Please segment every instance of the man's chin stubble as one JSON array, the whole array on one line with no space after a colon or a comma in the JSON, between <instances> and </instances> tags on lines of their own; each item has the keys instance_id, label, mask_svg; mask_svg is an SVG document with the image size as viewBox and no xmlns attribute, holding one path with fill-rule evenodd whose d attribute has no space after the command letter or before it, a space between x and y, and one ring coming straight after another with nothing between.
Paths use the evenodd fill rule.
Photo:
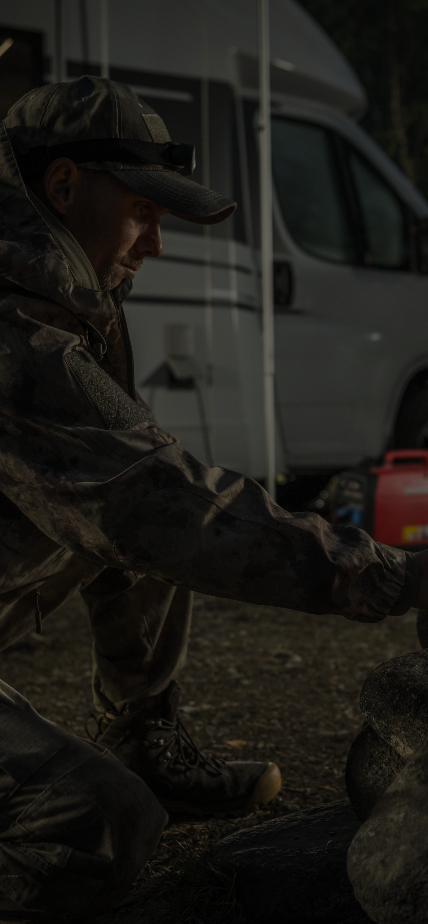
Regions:
<instances>
[{"instance_id":1,"label":"man's chin stubble","mask_svg":"<svg viewBox=\"0 0 428 924\"><path fill-rule=\"evenodd\" d=\"M109 291L117 287L122 282L125 277L121 271L119 265L115 263L115 265L97 273L98 277L100 289L103 291Z\"/></svg>"},{"instance_id":2,"label":"man's chin stubble","mask_svg":"<svg viewBox=\"0 0 428 924\"><path fill-rule=\"evenodd\" d=\"M98 276L100 288L103 291L109 291L115 288L126 278L131 278L128 274L123 272L123 267L126 266L136 272L141 268L143 260L138 265L134 264L124 264L116 263L103 271L99 271Z\"/></svg>"}]
</instances>

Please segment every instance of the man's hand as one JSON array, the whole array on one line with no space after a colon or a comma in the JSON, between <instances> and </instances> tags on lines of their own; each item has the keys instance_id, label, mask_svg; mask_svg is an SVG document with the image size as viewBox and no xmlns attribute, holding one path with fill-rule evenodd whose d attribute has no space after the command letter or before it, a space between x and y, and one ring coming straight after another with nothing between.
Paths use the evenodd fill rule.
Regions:
<instances>
[{"instance_id":1,"label":"man's hand","mask_svg":"<svg viewBox=\"0 0 428 924\"><path fill-rule=\"evenodd\" d=\"M421 582L417 599L412 602L412 606L428 612L428 549L417 553L415 553L421 568Z\"/></svg>"}]
</instances>

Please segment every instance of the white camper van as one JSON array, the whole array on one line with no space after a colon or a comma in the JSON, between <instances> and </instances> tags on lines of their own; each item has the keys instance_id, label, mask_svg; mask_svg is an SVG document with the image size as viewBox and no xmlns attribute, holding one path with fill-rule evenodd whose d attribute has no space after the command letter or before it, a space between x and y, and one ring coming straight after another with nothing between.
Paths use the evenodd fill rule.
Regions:
<instances>
[{"instance_id":1,"label":"white camper van","mask_svg":"<svg viewBox=\"0 0 428 924\"><path fill-rule=\"evenodd\" d=\"M358 465L365 459L378 457L387 446L428 446L428 260L424 248L424 223L428 218L428 203L357 124L366 107L365 93L346 61L316 23L293 0L271 0L271 56L277 435L277 470L320 471ZM110 78L126 82L163 116L174 140L196 143L198 163L195 179L238 201L236 217L212 229L165 217L163 259L147 260L136 280L126 311L134 352L137 385L164 427L174 432L197 457L263 478L265 474L260 311L258 185L258 88L256 7L254 0L107 0L109 68ZM35 83L99 72L107 40L99 25L103 4L97 0L1 0L0 19L0 75L0 113Z\"/></svg>"}]
</instances>

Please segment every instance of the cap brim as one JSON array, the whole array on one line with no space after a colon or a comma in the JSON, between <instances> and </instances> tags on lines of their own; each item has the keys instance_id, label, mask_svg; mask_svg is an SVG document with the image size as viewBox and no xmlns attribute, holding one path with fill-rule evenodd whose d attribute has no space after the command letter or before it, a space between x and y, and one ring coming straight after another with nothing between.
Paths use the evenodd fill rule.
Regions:
<instances>
[{"instance_id":1,"label":"cap brim","mask_svg":"<svg viewBox=\"0 0 428 924\"><path fill-rule=\"evenodd\" d=\"M212 224L220 222L229 217L236 210L236 203L197 183L191 179L171 170L145 170L132 167L118 170L109 170L115 177L141 194L155 202L160 206L169 209L174 215L188 221L205 224Z\"/></svg>"}]
</instances>

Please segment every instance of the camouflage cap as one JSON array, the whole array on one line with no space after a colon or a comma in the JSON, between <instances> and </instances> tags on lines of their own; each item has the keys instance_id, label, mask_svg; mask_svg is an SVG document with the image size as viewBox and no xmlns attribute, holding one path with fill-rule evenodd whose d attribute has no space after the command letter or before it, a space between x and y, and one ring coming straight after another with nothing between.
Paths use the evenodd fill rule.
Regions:
<instances>
[{"instance_id":1,"label":"camouflage cap","mask_svg":"<svg viewBox=\"0 0 428 924\"><path fill-rule=\"evenodd\" d=\"M161 117L126 85L99 77L85 76L73 81L46 86L30 91L14 104L8 113L5 123L24 182L42 176L49 163L62 156L68 157L81 167L108 171L129 186L179 217L194 222L208 224L220 222L233 213L237 204L190 179L195 163L193 145L173 143Z\"/></svg>"}]
</instances>

